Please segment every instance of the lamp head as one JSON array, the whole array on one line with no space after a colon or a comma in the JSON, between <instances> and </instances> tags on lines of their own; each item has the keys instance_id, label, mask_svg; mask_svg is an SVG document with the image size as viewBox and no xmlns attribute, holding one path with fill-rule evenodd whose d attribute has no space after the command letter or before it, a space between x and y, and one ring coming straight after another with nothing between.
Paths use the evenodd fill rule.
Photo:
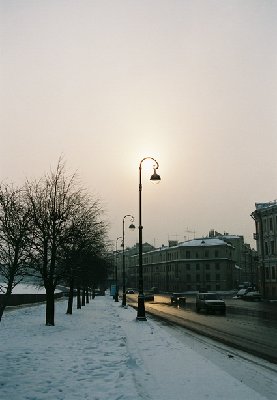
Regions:
<instances>
[{"instance_id":1,"label":"lamp head","mask_svg":"<svg viewBox=\"0 0 277 400\"><path fill-rule=\"evenodd\" d=\"M154 183L156 183L156 184L160 182L161 179L159 174L156 173L156 168L154 168L154 172L151 176L150 180Z\"/></svg>"},{"instance_id":2,"label":"lamp head","mask_svg":"<svg viewBox=\"0 0 277 400\"><path fill-rule=\"evenodd\" d=\"M129 226L129 229L132 231L134 231L136 227L135 226L132 222Z\"/></svg>"}]
</instances>

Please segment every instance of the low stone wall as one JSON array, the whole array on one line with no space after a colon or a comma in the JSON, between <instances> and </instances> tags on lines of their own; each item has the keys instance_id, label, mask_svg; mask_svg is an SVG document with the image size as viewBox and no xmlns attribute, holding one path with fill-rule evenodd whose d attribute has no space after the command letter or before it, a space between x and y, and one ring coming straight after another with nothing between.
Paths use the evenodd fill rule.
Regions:
<instances>
[{"instance_id":1,"label":"low stone wall","mask_svg":"<svg viewBox=\"0 0 277 400\"><path fill-rule=\"evenodd\" d=\"M7 306L15 306L25 304L33 303L42 302L46 301L46 294L12 294L9 299ZM59 298L63 297L63 292L58 292L60 293L55 293L55 298ZM0 294L0 303L1 305L2 301L4 294Z\"/></svg>"}]
</instances>

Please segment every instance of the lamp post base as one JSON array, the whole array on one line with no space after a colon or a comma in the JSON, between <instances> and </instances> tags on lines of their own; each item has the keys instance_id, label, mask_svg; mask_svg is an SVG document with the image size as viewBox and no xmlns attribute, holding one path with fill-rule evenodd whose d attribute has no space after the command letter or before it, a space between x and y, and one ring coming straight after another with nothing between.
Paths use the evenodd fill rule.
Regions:
<instances>
[{"instance_id":1,"label":"lamp post base","mask_svg":"<svg viewBox=\"0 0 277 400\"><path fill-rule=\"evenodd\" d=\"M122 307L125 307L126 305L126 293L123 293L122 298Z\"/></svg>"},{"instance_id":2,"label":"lamp post base","mask_svg":"<svg viewBox=\"0 0 277 400\"><path fill-rule=\"evenodd\" d=\"M115 302L119 302L118 293L115 293L114 298Z\"/></svg>"},{"instance_id":3,"label":"lamp post base","mask_svg":"<svg viewBox=\"0 0 277 400\"><path fill-rule=\"evenodd\" d=\"M144 295L138 295L138 304L137 315L136 320L141 321L147 321L147 319L145 315L145 308Z\"/></svg>"}]
</instances>

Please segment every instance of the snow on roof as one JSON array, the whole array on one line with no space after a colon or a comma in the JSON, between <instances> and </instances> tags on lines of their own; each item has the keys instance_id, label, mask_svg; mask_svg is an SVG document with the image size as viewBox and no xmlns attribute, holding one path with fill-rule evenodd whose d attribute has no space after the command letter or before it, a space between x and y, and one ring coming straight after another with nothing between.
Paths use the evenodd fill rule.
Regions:
<instances>
[{"instance_id":1,"label":"snow on roof","mask_svg":"<svg viewBox=\"0 0 277 400\"><path fill-rule=\"evenodd\" d=\"M195 239L187 241L184 242L179 244L179 246L196 247L200 247L198 246L205 247L211 246L230 245L224 241L224 240L216 238L203 238L199 239Z\"/></svg>"},{"instance_id":2,"label":"snow on roof","mask_svg":"<svg viewBox=\"0 0 277 400\"><path fill-rule=\"evenodd\" d=\"M148 254L154 253L158 251L166 251L180 247L203 247L220 246L224 246L233 247L231 243L228 243L224 240L217 238L201 238L199 239L194 239L179 243L175 246L167 246L163 245L159 248L154 249L148 252L147 253ZM237 237L239 236L235 236L233 237ZM146 253L145 251L144 254L146 254Z\"/></svg>"},{"instance_id":3,"label":"snow on roof","mask_svg":"<svg viewBox=\"0 0 277 400\"><path fill-rule=\"evenodd\" d=\"M277 200L274 200L270 202L260 203L255 203L256 209L269 208L277 205Z\"/></svg>"},{"instance_id":4,"label":"snow on roof","mask_svg":"<svg viewBox=\"0 0 277 400\"><path fill-rule=\"evenodd\" d=\"M153 250L153 252L158 250L159 251L163 251L180 247L200 247L219 246L223 246L221 245L233 247L232 246L232 245L221 239L217 238L202 238L198 239L194 239L179 243L175 246L162 246L161 248Z\"/></svg>"}]
</instances>

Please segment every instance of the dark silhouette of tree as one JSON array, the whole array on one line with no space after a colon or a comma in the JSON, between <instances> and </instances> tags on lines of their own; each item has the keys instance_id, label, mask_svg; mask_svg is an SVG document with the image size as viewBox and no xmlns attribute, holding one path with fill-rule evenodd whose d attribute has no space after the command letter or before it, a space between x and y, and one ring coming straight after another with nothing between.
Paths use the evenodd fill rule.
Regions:
<instances>
[{"instance_id":1,"label":"dark silhouette of tree","mask_svg":"<svg viewBox=\"0 0 277 400\"><path fill-rule=\"evenodd\" d=\"M63 249L64 243L68 236L68 229L72 224L81 206L82 190L78 187L75 174L69 177L66 176L64 165L60 158L56 170L52 171L41 180L26 183L26 190L32 218L32 227L34 234L33 255L32 266L34 273L42 282L46 291L46 325L54 325L55 307L55 291L57 284L62 282L64 275Z\"/></svg>"},{"instance_id":2,"label":"dark silhouette of tree","mask_svg":"<svg viewBox=\"0 0 277 400\"><path fill-rule=\"evenodd\" d=\"M30 249L32 241L30 226L30 211L26 202L25 192L20 188L15 188L6 184L1 184L0 187L0 283L0 291L4 292L0 306L0 322L2 317L10 296L14 287L21 282L23 278L27 273L27 267L30 260Z\"/></svg>"},{"instance_id":3,"label":"dark silhouette of tree","mask_svg":"<svg viewBox=\"0 0 277 400\"><path fill-rule=\"evenodd\" d=\"M19 189L6 185L0 184L0 291L5 292L4 298L0 305L0 321L7 303L6 299L10 296L14 287L27 275L32 276L38 284L44 286L46 293L46 325L55 325L55 290L58 284L66 284L70 286L70 293L68 307L68 314L72 313L73 292L76 287L78 291L78 307L85 305L89 298L88 291L96 285L101 274L105 276L103 265L101 272L97 272L106 250L106 243L107 225L102 219L103 211L98 200L91 199L79 185L75 174L67 177L64 164L60 158L55 170L47 174L41 179L33 181L27 181L23 189ZM79 297L82 289L82 299Z\"/></svg>"},{"instance_id":4,"label":"dark silhouette of tree","mask_svg":"<svg viewBox=\"0 0 277 400\"><path fill-rule=\"evenodd\" d=\"M98 255L100 258L104 252L106 245L106 239L107 225L101 218L103 213L98 200L93 200L88 196L82 196L82 207L79 211L79 215L75 214L75 218L67 232L67 237L63 244L64 260L64 283L70 287L68 301L67 314L72 314L73 297L74 289L77 289L77 309L86 304L85 293L88 289L89 283L86 272L90 267L88 260L88 255ZM79 298L82 292L82 299Z\"/></svg>"}]
</instances>

